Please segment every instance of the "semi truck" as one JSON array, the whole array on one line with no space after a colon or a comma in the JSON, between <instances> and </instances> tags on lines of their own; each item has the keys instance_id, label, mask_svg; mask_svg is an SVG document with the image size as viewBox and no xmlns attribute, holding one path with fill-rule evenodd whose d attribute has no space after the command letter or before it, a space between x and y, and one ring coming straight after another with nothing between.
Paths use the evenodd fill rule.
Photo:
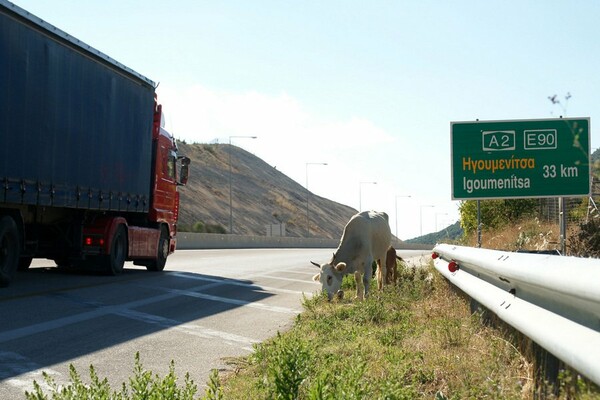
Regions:
<instances>
[{"instance_id":1,"label":"semi truck","mask_svg":"<svg viewBox=\"0 0 600 400\"><path fill-rule=\"evenodd\" d=\"M58 267L92 269L112 275L121 274L126 260L144 266L150 271L163 271L168 256L175 251L179 202L178 186L187 184L189 158L179 155L174 137L165 130L162 107L157 101L155 83L99 51L6 0L0 0L0 286L8 285L19 270L27 270L34 258L46 258L54 261Z\"/></svg>"}]
</instances>

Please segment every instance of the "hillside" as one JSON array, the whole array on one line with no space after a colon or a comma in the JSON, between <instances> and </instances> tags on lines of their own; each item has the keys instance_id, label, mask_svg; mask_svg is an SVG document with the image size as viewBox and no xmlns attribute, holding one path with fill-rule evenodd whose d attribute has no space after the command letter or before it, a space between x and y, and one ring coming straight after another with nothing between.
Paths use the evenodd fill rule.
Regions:
<instances>
[{"instance_id":1,"label":"hillside","mask_svg":"<svg viewBox=\"0 0 600 400\"><path fill-rule=\"evenodd\" d=\"M460 221L458 221L453 224L439 231L424 235L423 236L411 239L404 241L407 243L412 243L429 244L434 245L438 243L446 243L450 242L457 241L463 236L463 230L460 225Z\"/></svg>"},{"instance_id":2,"label":"hillside","mask_svg":"<svg viewBox=\"0 0 600 400\"><path fill-rule=\"evenodd\" d=\"M286 223L287 236L298 237L306 237L307 231L306 198L307 193L305 188L259 158L238 147L227 144L187 144L178 142L180 153L191 159L189 183L180 190L180 230L190 230L198 222L219 227L229 233L229 151L231 151L232 184L233 234L266 236L266 226L270 224ZM310 193L309 205L310 219L310 237L339 239L346 223L357 210Z\"/></svg>"}]
</instances>

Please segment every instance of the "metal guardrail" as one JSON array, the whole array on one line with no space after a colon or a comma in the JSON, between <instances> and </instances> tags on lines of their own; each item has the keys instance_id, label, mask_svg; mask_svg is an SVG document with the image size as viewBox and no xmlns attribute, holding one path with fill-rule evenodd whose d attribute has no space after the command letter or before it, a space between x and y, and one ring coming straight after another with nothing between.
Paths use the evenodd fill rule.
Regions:
<instances>
[{"instance_id":1,"label":"metal guardrail","mask_svg":"<svg viewBox=\"0 0 600 400\"><path fill-rule=\"evenodd\" d=\"M531 339L550 353L573 368L596 384L600 386L600 260L542 254L517 253L441 244L434 247L435 268L452 283L501 319Z\"/></svg>"}]
</instances>

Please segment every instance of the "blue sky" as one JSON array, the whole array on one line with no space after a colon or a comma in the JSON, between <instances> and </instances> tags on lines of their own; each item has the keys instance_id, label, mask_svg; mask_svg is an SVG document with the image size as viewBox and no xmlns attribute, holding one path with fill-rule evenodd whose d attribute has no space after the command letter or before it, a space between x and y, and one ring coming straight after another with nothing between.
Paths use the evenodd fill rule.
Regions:
<instances>
[{"instance_id":1,"label":"blue sky","mask_svg":"<svg viewBox=\"0 0 600 400\"><path fill-rule=\"evenodd\" d=\"M158 92L167 117L167 126L175 136L188 141L228 143L230 136L258 136L257 140L233 138L233 143L247 149L303 185L319 195L353 207L386 211L390 215L392 232L405 239L442 228L458 219L458 202L450 201L450 121L550 118L562 115L591 118L592 149L600 145L595 124L599 111L600 77L600 2L594 1L253 1L146 1L17 0L13 2L160 84ZM556 93L563 104L555 106L546 98ZM568 92L573 96L566 102L564 98ZM327 166L308 164L327 162Z\"/></svg>"}]
</instances>

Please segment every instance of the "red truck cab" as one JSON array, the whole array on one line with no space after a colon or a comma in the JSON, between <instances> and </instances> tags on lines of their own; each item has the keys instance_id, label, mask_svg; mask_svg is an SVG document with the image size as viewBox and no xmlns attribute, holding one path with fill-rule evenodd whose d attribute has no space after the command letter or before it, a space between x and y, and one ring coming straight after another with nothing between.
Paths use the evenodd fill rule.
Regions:
<instances>
[{"instance_id":1,"label":"red truck cab","mask_svg":"<svg viewBox=\"0 0 600 400\"><path fill-rule=\"evenodd\" d=\"M84 253L90 255L92 262L99 261L102 269L106 272L113 275L121 273L125 261L132 261L137 265L141 265L152 271L160 271L164 269L167 257L176 250L177 223L179 214L179 194L177 187L187 184L190 159L179 155L175 140L171 134L164 129L164 120L161 106L155 102L155 108L152 135L152 185L149 211L146 215L146 221L134 218L128 219L121 214L107 215L93 220L91 224L84 227L83 244Z\"/></svg>"}]
</instances>

